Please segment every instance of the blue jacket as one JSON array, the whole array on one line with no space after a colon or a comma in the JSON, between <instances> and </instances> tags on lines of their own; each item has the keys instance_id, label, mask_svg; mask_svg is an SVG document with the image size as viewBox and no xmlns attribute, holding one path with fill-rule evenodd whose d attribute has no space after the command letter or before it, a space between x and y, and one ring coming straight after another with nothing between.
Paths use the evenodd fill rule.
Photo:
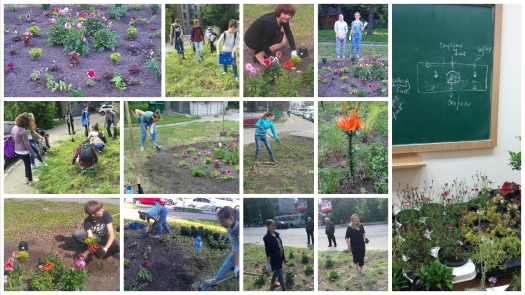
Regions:
<instances>
[{"instance_id":1,"label":"blue jacket","mask_svg":"<svg viewBox=\"0 0 525 295\"><path fill-rule=\"evenodd\" d=\"M275 139L278 139L278 136L275 129L274 125L272 121L268 119L264 119L262 118L258 120L255 125L256 126L255 133L261 135L266 134L266 131L270 128ZM259 129L260 126L263 130Z\"/></svg>"},{"instance_id":2,"label":"blue jacket","mask_svg":"<svg viewBox=\"0 0 525 295\"><path fill-rule=\"evenodd\" d=\"M81 114L81 125L84 126L89 125L90 123L90 112L85 110L86 109L82 109Z\"/></svg>"}]
</instances>

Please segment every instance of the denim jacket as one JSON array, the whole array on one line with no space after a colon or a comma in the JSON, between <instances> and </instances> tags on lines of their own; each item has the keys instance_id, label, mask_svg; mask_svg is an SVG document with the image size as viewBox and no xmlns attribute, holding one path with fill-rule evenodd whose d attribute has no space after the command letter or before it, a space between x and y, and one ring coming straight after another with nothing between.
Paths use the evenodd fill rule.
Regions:
<instances>
[{"instance_id":1,"label":"denim jacket","mask_svg":"<svg viewBox=\"0 0 525 295\"><path fill-rule=\"evenodd\" d=\"M256 135L261 135L266 134L266 131L270 128L275 139L278 139L278 136L275 129L274 125L272 121L268 119L266 119L260 118L255 125L256 127L255 131ZM263 130L259 129L260 126Z\"/></svg>"},{"instance_id":2,"label":"denim jacket","mask_svg":"<svg viewBox=\"0 0 525 295\"><path fill-rule=\"evenodd\" d=\"M239 251L239 222L240 221L236 220L234 226L232 227L227 228L228 236L229 234L230 241L232 245L232 251Z\"/></svg>"}]
</instances>

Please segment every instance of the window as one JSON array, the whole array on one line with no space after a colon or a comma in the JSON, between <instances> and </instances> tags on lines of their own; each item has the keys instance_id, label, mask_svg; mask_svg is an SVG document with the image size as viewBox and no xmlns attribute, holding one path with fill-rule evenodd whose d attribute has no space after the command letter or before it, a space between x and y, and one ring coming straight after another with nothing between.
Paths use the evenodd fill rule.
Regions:
<instances>
[{"instance_id":1,"label":"window","mask_svg":"<svg viewBox=\"0 0 525 295\"><path fill-rule=\"evenodd\" d=\"M186 21L187 17L186 13L183 13L183 16Z\"/></svg>"},{"instance_id":2,"label":"window","mask_svg":"<svg viewBox=\"0 0 525 295\"><path fill-rule=\"evenodd\" d=\"M185 4L182 4L182 9L185 9Z\"/></svg>"}]
</instances>

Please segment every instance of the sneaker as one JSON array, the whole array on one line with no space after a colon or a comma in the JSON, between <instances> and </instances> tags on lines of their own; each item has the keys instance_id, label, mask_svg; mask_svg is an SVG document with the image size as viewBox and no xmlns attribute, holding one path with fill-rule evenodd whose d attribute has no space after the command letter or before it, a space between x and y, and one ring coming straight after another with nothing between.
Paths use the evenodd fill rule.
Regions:
<instances>
[{"instance_id":1,"label":"sneaker","mask_svg":"<svg viewBox=\"0 0 525 295\"><path fill-rule=\"evenodd\" d=\"M227 72L223 72L222 75L225 75L226 73Z\"/></svg>"},{"instance_id":2,"label":"sneaker","mask_svg":"<svg viewBox=\"0 0 525 295\"><path fill-rule=\"evenodd\" d=\"M182 59L186 59L183 55Z\"/></svg>"},{"instance_id":3,"label":"sneaker","mask_svg":"<svg viewBox=\"0 0 525 295\"><path fill-rule=\"evenodd\" d=\"M95 170L92 166L90 169L91 174L92 173L96 172L95 171Z\"/></svg>"},{"instance_id":4,"label":"sneaker","mask_svg":"<svg viewBox=\"0 0 525 295\"><path fill-rule=\"evenodd\" d=\"M103 150L98 150L99 153L103 154L104 153Z\"/></svg>"},{"instance_id":5,"label":"sneaker","mask_svg":"<svg viewBox=\"0 0 525 295\"><path fill-rule=\"evenodd\" d=\"M157 234L158 235L156 235L152 237L157 239L161 237L161 236Z\"/></svg>"},{"instance_id":6,"label":"sneaker","mask_svg":"<svg viewBox=\"0 0 525 295\"><path fill-rule=\"evenodd\" d=\"M28 182L29 186L30 185L36 184L39 180L35 178L33 178L33 180Z\"/></svg>"},{"instance_id":7,"label":"sneaker","mask_svg":"<svg viewBox=\"0 0 525 295\"><path fill-rule=\"evenodd\" d=\"M41 167L48 167L48 165L44 162L43 162L39 164Z\"/></svg>"},{"instance_id":8,"label":"sneaker","mask_svg":"<svg viewBox=\"0 0 525 295\"><path fill-rule=\"evenodd\" d=\"M205 280L205 282L204 283L209 286L212 286L216 284L219 280L215 279L217 278L214 278L210 279Z\"/></svg>"},{"instance_id":9,"label":"sneaker","mask_svg":"<svg viewBox=\"0 0 525 295\"><path fill-rule=\"evenodd\" d=\"M142 146L141 145L140 151L144 151L144 147Z\"/></svg>"},{"instance_id":10,"label":"sneaker","mask_svg":"<svg viewBox=\"0 0 525 295\"><path fill-rule=\"evenodd\" d=\"M38 169L36 168L41 167L36 164L34 164L32 165L31 166L32 169Z\"/></svg>"},{"instance_id":11,"label":"sneaker","mask_svg":"<svg viewBox=\"0 0 525 295\"><path fill-rule=\"evenodd\" d=\"M259 164L259 160L257 159L255 159L255 164Z\"/></svg>"},{"instance_id":12,"label":"sneaker","mask_svg":"<svg viewBox=\"0 0 525 295\"><path fill-rule=\"evenodd\" d=\"M88 170L86 168L81 168L81 174L83 174Z\"/></svg>"},{"instance_id":13,"label":"sneaker","mask_svg":"<svg viewBox=\"0 0 525 295\"><path fill-rule=\"evenodd\" d=\"M277 287L281 286L279 282L274 282L276 283L272 283L271 286L272 287Z\"/></svg>"},{"instance_id":14,"label":"sneaker","mask_svg":"<svg viewBox=\"0 0 525 295\"><path fill-rule=\"evenodd\" d=\"M25 183L28 184L29 184L29 181L27 177L25 179Z\"/></svg>"},{"instance_id":15,"label":"sneaker","mask_svg":"<svg viewBox=\"0 0 525 295\"><path fill-rule=\"evenodd\" d=\"M277 163L276 159L275 158L271 158L270 161L276 163Z\"/></svg>"}]
</instances>

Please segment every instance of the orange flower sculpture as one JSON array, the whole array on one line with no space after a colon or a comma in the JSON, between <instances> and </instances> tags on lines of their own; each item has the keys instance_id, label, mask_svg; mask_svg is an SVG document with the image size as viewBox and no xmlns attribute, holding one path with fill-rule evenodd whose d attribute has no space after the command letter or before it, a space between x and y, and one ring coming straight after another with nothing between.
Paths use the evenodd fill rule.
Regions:
<instances>
[{"instance_id":1,"label":"orange flower sculpture","mask_svg":"<svg viewBox=\"0 0 525 295\"><path fill-rule=\"evenodd\" d=\"M364 128L361 124L362 118L359 118L358 115L357 110L353 109L348 117L344 118L338 118L336 122L337 127L342 129L346 131L353 131L359 128Z\"/></svg>"}]
</instances>

